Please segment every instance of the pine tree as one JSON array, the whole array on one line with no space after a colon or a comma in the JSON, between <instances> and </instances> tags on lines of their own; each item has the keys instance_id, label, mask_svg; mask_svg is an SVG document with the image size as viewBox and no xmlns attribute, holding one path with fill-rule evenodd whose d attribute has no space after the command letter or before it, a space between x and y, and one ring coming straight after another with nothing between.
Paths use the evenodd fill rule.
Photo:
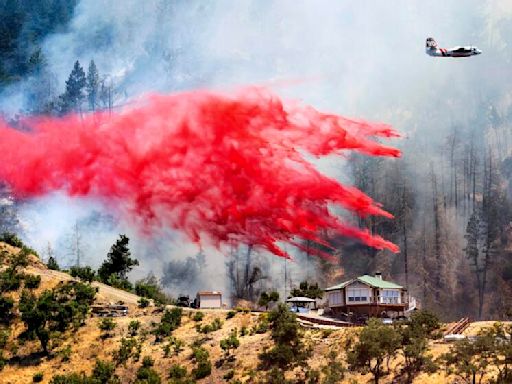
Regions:
<instances>
[{"instance_id":1,"label":"pine tree","mask_svg":"<svg viewBox=\"0 0 512 384\"><path fill-rule=\"evenodd\" d=\"M126 280L127 274L133 267L138 265L138 260L130 258L131 253L128 247L129 239L126 235L120 235L120 237L111 248L107 256L107 260L105 260L99 269L98 274L103 282L107 282L112 275L121 280Z\"/></svg>"},{"instance_id":2,"label":"pine tree","mask_svg":"<svg viewBox=\"0 0 512 384\"><path fill-rule=\"evenodd\" d=\"M86 76L84 71L78 60L77 60L74 65L73 69L69 76L68 80L66 82L66 89L65 93L61 97L61 112L66 113L72 110L79 111L81 110L81 104L84 98L83 90L86 85Z\"/></svg>"},{"instance_id":3,"label":"pine tree","mask_svg":"<svg viewBox=\"0 0 512 384\"><path fill-rule=\"evenodd\" d=\"M99 78L99 74L96 66L94 60L91 60L88 69L86 85L87 95L90 110L95 111L96 107L99 88L100 82Z\"/></svg>"}]
</instances>

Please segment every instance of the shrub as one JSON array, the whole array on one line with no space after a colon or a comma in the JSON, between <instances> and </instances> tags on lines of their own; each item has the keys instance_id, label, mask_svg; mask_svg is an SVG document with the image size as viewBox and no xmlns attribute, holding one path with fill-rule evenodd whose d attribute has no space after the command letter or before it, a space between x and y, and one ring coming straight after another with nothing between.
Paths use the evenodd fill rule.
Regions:
<instances>
[{"instance_id":1,"label":"shrub","mask_svg":"<svg viewBox=\"0 0 512 384\"><path fill-rule=\"evenodd\" d=\"M151 368L153 366L154 362L149 356L145 356L142 365L137 372L136 379L134 384L160 384L161 380L157 372Z\"/></svg>"},{"instance_id":2,"label":"shrub","mask_svg":"<svg viewBox=\"0 0 512 384\"><path fill-rule=\"evenodd\" d=\"M226 319L230 319L234 317L235 317L235 316L237 312L232 310L231 310L227 313L226 318Z\"/></svg>"},{"instance_id":3,"label":"shrub","mask_svg":"<svg viewBox=\"0 0 512 384\"><path fill-rule=\"evenodd\" d=\"M229 337L225 338L220 341L220 345L221 349L225 351L226 356L230 356L230 350L234 350L238 348L240 344L240 342L238 338L237 337L237 328L233 329Z\"/></svg>"},{"instance_id":4,"label":"shrub","mask_svg":"<svg viewBox=\"0 0 512 384\"><path fill-rule=\"evenodd\" d=\"M2 350L7 345L10 333L10 329L9 328L7 329L0 329L0 350Z\"/></svg>"},{"instance_id":5,"label":"shrub","mask_svg":"<svg viewBox=\"0 0 512 384\"><path fill-rule=\"evenodd\" d=\"M56 260L53 256L50 256L48 260L47 265L48 269L53 270L59 271L60 269L60 268Z\"/></svg>"},{"instance_id":6,"label":"shrub","mask_svg":"<svg viewBox=\"0 0 512 384\"><path fill-rule=\"evenodd\" d=\"M156 336L156 342L161 341L165 337L170 336L174 330L178 328L181 324L181 320L183 312L181 308L177 307L170 310L165 310L161 318L160 322L153 331Z\"/></svg>"},{"instance_id":7,"label":"shrub","mask_svg":"<svg viewBox=\"0 0 512 384\"><path fill-rule=\"evenodd\" d=\"M74 266L70 268L70 272L71 276L76 277L83 281L89 282L89 283L95 280L96 276L96 272L89 266L82 267L78 266Z\"/></svg>"},{"instance_id":8,"label":"shrub","mask_svg":"<svg viewBox=\"0 0 512 384\"><path fill-rule=\"evenodd\" d=\"M15 291L19 289L21 284L22 276L16 272L7 270L0 273L0 292L6 292Z\"/></svg>"},{"instance_id":9,"label":"shrub","mask_svg":"<svg viewBox=\"0 0 512 384\"><path fill-rule=\"evenodd\" d=\"M211 374L211 362L208 360L204 361L202 361L198 363L197 367L192 370L192 373L195 378L199 380L208 376Z\"/></svg>"},{"instance_id":10,"label":"shrub","mask_svg":"<svg viewBox=\"0 0 512 384\"><path fill-rule=\"evenodd\" d=\"M24 244L20 238L14 233L10 232L5 232L0 235L0 242L3 242L10 245L14 247L21 248L25 245Z\"/></svg>"},{"instance_id":11,"label":"shrub","mask_svg":"<svg viewBox=\"0 0 512 384\"><path fill-rule=\"evenodd\" d=\"M7 324L7 326L10 322L13 316L14 301L11 297L0 296L0 323Z\"/></svg>"},{"instance_id":12,"label":"shrub","mask_svg":"<svg viewBox=\"0 0 512 384\"><path fill-rule=\"evenodd\" d=\"M24 281L24 287L28 289L35 289L39 287L41 282L41 277L37 275L25 275Z\"/></svg>"},{"instance_id":13,"label":"shrub","mask_svg":"<svg viewBox=\"0 0 512 384\"><path fill-rule=\"evenodd\" d=\"M195 312L192 318L193 321L198 322L202 321L204 317L204 313L199 311L197 312Z\"/></svg>"},{"instance_id":14,"label":"shrub","mask_svg":"<svg viewBox=\"0 0 512 384\"><path fill-rule=\"evenodd\" d=\"M92 372L91 377L90 384L111 384L120 383L119 377L115 373L115 367L113 363L106 361L96 360L95 366Z\"/></svg>"},{"instance_id":15,"label":"shrub","mask_svg":"<svg viewBox=\"0 0 512 384\"><path fill-rule=\"evenodd\" d=\"M170 369L169 372L169 376L167 376L171 379L182 379L186 377L187 375L187 368L178 364L173 364Z\"/></svg>"},{"instance_id":16,"label":"shrub","mask_svg":"<svg viewBox=\"0 0 512 384\"><path fill-rule=\"evenodd\" d=\"M231 370L227 372L223 377L223 379L227 381L232 379L233 378L235 373L234 370Z\"/></svg>"},{"instance_id":17,"label":"shrub","mask_svg":"<svg viewBox=\"0 0 512 384\"><path fill-rule=\"evenodd\" d=\"M70 345L67 346L59 352L59 356L61 357L61 362L68 362L70 359L72 353L72 349Z\"/></svg>"},{"instance_id":18,"label":"shrub","mask_svg":"<svg viewBox=\"0 0 512 384\"><path fill-rule=\"evenodd\" d=\"M272 332L271 337L274 342L274 346L269 350L265 351L259 355L263 368L278 368L281 370L292 368L298 365L303 365L306 360L310 355L311 351L305 348L302 341L302 335L300 327L294 314L289 311L288 307L284 304L279 304L277 308L269 313L268 320L270 321Z\"/></svg>"},{"instance_id":19,"label":"shrub","mask_svg":"<svg viewBox=\"0 0 512 384\"><path fill-rule=\"evenodd\" d=\"M358 342L348 351L347 360L352 369L358 370L363 373L369 371L373 374L376 384L384 373L383 364L385 359L389 359L395 355L400 345L400 336L394 328L384 325L379 319L370 319L367 326L360 332Z\"/></svg>"},{"instance_id":20,"label":"shrub","mask_svg":"<svg viewBox=\"0 0 512 384\"><path fill-rule=\"evenodd\" d=\"M98 326L101 331L101 337L103 338L107 338L112 336L111 331L113 331L116 327L116 322L112 319L114 318L106 317L108 318L104 318L99 321Z\"/></svg>"},{"instance_id":21,"label":"shrub","mask_svg":"<svg viewBox=\"0 0 512 384\"><path fill-rule=\"evenodd\" d=\"M137 342L134 338L127 338L129 339L122 338L121 341L121 345L119 349L119 350L114 353L114 361L117 365L121 365L121 364L125 365L129 358L133 356L133 350L136 346Z\"/></svg>"},{"instance_id":22,"label":"shrub","mask_svg":"<svg viewBox=\"0 0 512 384\"><path fill-rule=\"evenodd\" d=\"M150 302L149 300L143 297L142 297L138 300L137 304L138 303L139 308L145 308L149 306Z\"/></svg>"},{"instance_id":23,"label":"shrub","mask_svg":"<svg viewBox=\"0 0 512 384\"><path fill-rule=\"evenodd\" d=\"M136 320L131 320L128 326L128 331L130 335L132 337L137 335L138 331L140 328L140 322Z\"/></svg>"},{"instance_id":24,"label":"shrub","mask_svg":"<svg viewBox=\"0 0 512 384\"><path fill-rule=\"evenodd\" d=\"M215 318L212 322L211 324L207 324L202 327L198 324L199 325L195 327L197 331L206 334L211 332L216 331L222 328L223 323L219 318Z\"/></svg>"},{"instance_id":25,"label":"shrub","mask_svg":"<svg viewBox=\"0 0 512 384\"><path fill-rule=\"evenodd\" d=\"M39 372L38 372L33 375L33 380L31 380L35 383L43 382L42 381L44 376L43 373Z\"/></svg>"},{"instance_id":26,"label":"shrub","mask_svg":"<svg viewBox=\"0 0 512 384\"><path fill-rule=\"evenodd\" d=\"M135 293L139 296L154 300L155 303L160 304L170 304L172 301L170 297L164 293L158 282L156 278L152 273L144 279L137 281L135 285Z\"/></svg>"}]
</instances>

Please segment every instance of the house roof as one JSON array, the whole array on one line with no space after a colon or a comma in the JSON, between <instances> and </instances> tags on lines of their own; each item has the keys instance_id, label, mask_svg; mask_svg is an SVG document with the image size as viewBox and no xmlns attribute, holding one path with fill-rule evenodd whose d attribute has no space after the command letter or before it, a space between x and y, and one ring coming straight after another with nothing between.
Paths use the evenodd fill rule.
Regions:
<instances>
[{"instance_id":1,"label":"house roof","mask_svg":"<svg viewBox=\"0 0 512 384\"><path fill-rule=\"evenodd\" d=\"M344 288L348 285L355 281L359 281L370 286L374 288L389 289L403 289L403 287L395 283L388 281L382 279L377 277L367 275L363 275L334 286L325 289L325 291L329 291L336 290Z\"/></svg>"},{"instance_id":2,"label":"house roof","mask_svg":"<svg viewBox=\"0 0 512 384\"><path fill-rule=\"evenodd\" d=\"M307 297L294 297L287 299L286 302L298 303L302 303L315 302L315 300Z\"/></svg>"}]
</instances>

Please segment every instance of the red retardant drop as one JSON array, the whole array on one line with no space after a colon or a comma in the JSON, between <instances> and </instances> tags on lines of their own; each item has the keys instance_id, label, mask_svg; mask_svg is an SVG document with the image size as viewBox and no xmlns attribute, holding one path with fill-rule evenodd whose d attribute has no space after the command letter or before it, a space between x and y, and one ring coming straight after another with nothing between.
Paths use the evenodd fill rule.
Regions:
<instances>
[{"instance_id":1,"label":"red retardant drop","mask_svg":"<svg viewBox=\"0 0 512 384\"><path fill-rule=\"evenodd\" d=\"M373 138L399 136L388 125L352 120L333 114L322 113L309 106L294 102L286 102L265 89L249 87L232 94L224 94L201 90L167 95L151 95L120 112L109 115L105 113L79 115L74 114L61 118L40 117L23 119L20 124L30 128L28 132L15 129L0 121L0 178L8 182L18 197L38 197L53 191L63 191L72 196L88 196L99 198L136 223L146 232L159 227L169 227L184 232L194 242L207 242L218 247L224 244L250 244L283 257L289 257L278 245L285 242L300 247L301 238L323 243L319 237L319 231L334 231L344 236L355 238L369 246L398 252L398 247L389 241L346 223L329 211L328 205L338 205L361 216L372 215L392 217L370 198L356 188L343 185L337 181L322 174L304 158L305 152L318 157L353 150L369 155L399 157L399 150L381 144Z\"/></svg>"}]
</instances>

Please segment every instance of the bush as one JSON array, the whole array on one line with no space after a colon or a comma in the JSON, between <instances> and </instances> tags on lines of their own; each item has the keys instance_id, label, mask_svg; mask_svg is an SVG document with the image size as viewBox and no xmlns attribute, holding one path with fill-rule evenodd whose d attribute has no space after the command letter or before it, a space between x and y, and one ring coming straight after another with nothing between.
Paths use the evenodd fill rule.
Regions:
<instances>
[{"instance_id":1,"label":"bush","mask_svg":"<svg viewBox=\"0 0 512 384\"><path fill-rule=\"evenodd\" d=\"M197 312L195 312L192 318L193 321L198 322L202 321L204 317L204 313L199 311Z\"/></svg>"},{"instance_id":2,"label":"bush","mask_svg":"<svg viewBox=\"0 0 512 384\"><path fill-rule=\"evenodd\" d=\"M227 381L232 379L233 378L235 373L234 370L231 370L227 372L223 377L223 379Z\"/></svg>"},{"instance_id":3,"label":"bush","mask_svg":"<svg viewBox=\"0 0 512 384\"><path fill-rule=\"evenodd\" d=\"M127 338L129 339L122 338L121 341L121 345L119 349L119 350L114 353L114 360L117 366L121 364L125 365L129 358L133 356L133 350L136 346L137 342L134 338Z\"/></svg>"},{"instance_id":4,"label":"bush","mask_svg":"<svg viewBox=\"0 0 512 384\"><path fill-rule=\"evenodd\" d=\"M21 285L22 275L17 273L8 269L7 271L0 272L0 292L8 292L15 291L19 289Z\"/></svg>"},{"instance_id":5,"label":"bush","mask_svg":"<svg viewBox=\"0 0 512 384\"><path fill-rule=\"evenodd\" d=\"M59 352L59 356L61 357L61 362L68 362L70 359L72 353L72 349L70 345L69 345Z\"/></svg>"},{"instance_id":6,"label":"bush","mask_svg":"<svg viewBox=\"0 0 512 384\"><path fill-rule=\"evenodd\" d=\"M167 376L171 379L182 379L186 377L187 375L187 368L178 364L173 364L170 369L169 372L169 376Z\"/></svg>"},{"instance_id":7,"label":"bush","mask_svg":"<svg viewBox=\"0 0 512 384\"><path fill-rule=\"evenodd\" d=\"M4 330L2 329L0 329L0 350L2 350L7 345L10 333L10 329L9 328Z\"/></svg>"},{"instance_id":8,"label":"bush","mask_svg":"<svg viewBox=\"0 0 512 384\"><path fill-rule=\"evenodd\" d=\"M269 313L268 321L270 321L272 332L271 337L274 342L274 346L269 350L265 351L259 355L263 368L270 368L283 370L304 364L306 360L310 355L311 351L305 348L303 343L301 330L294 314L289 311L288 307L284 304L279 304L277 308ZM266 318L263 316L262 321Z\"/></svg>"},{"instance_id":9,"label":"bush","mask_svg":"<svg viewBox=\"0 0 512 384\"><path fill-rule=\"evenodd\" d=\"M104 318L99 321L98 326L101 331L101 337L103 338L107 338L112 336L111 333L116 327L116 322L112 319L114 318L107 317L109 318Z\"/></svg>"},{"instance_id":10,"label":"bush","mask_svg":"<svg viewBox=\"0 0 512 384\"><path fill-rule=\"evenodd\" d=\"M174 330L178 328L181 324L181 319L183 312L181 308L177 307L170 310L165 310L164 314L162 315L160 323L156 327L153 332L156 336L156 342L161 341L165 337L170 336Z\"/></svg>"},{"instance_id":11,"label":"bush","mask_svg":"<svg viewBox=\"0 0 512 384\"><path fill-rule=\"evenodd\" d=\"M140 328L140 322L136 320L131 320L128 326L128 331L130 335L132 337L137 335L138 331Z\"/></svg>"},{"instance_id":12,"label":"bush","mask_svg":"<svg viewBox=\"0 0 512 384\"><path fill-rule=\"evenodd\" d=\"M156 278L152 273L144 279L137 281L135 285L135 293L139 296L154 300L155 303L162 304L170 304L172 301L170 297L164 293L158 282Z\"/></svg>"},{"instance_id":13,"label":"bush","mask_svg":"<svg viewBox=\"0 0 512 384\"><path fill-rule=\"evenodd\" d=\"M96 360L95 366L92 372L91 377L90 384L110 384L121 383L118 377L115 373L115 367L113 363L105 361L100 360Z\"/></svg>"},{"instance_id":14,"label":"bush","mask_svg":"<svg viewBox=\"0 0 512 384\"><path fill-rule=\"evenodd\" d=\"M202 327L198 324L195 329L199 332L206 334L211 332L216 331L222 328L223 323L219 318L215 318L212 322L211 324L207 324Z\"/></svg>"},{"instance_id":15,"label":"bush","mask_svg":"<svg viewBox=\"0 0 512 384\"><path fill-rule=\"evenodd\" d=\"M235 316L237 312L232 310L231 310L227 313L226 318L226 319L230 319L234 317L235 317Z\"/></svg>"},{"instance_id":16,"label":"bush","mask_svg":"<svg viewBox=\"0 0 512 384\"><path fill-rule=\"evenodd\" d=\"M89 283L95 280L96 276L96 274L94 270L89 266L82 267L78 266L74 266L70 268L70 272L71 276L78 278L81 280Z\"/></svg>"},{"instance_id":17,"label":"bush","mask_svg":"<svg viewBox=\"0 0 512 384\"><path fill-rule=\"evenodd\" d=\"M143 297L142 297L138 300L137 304L138 303L139 308L145 308L149 306L150 302L149 300Z\"/></svg>"},{"instance_id":18,"label":"bush","mask_svg":"<svg viewBox=\"0 0 512 384\"><path fill-rule=\"evenodd\" d=\"M0 296L0 323L7 324L7 326L10 322L14 315L13 311L14 305L14 301L11 297Z\"/></svg>"},{"instance_id":19,"label":"bush","mask_svg":"<svg viewBox=\"0 0 512 384\"><path fill-rule=\"evenodd\" d=\"M48 269L53 270L59 271L60 269L60 268L56 260L53 256L50 256L48 260L47 265Z\"/></svg>"},{"instance_id":20,"label":"bush","mask_svg":"<svg viewBox=\"0 0 512 384\"><path fill-rule=\"evenodd\" d=\"M192 370L192 373L195 379L201 379L206 377L210 375L212 367L211 368L211 363L208 359L207 361L203 361L198 363L197 367Z\"/></svg>"},{"instance_id":21,"label":"bush","mask_svg":"<svg viewBox=\"0 0 512 384\"><path fill-rule=\"evenodd\" d=\"M14 247L21 248L25 245L24 244L20 238L14 233L10 232L5 232L0 235L0 242L3 242Z\"/></svg>"},{"instance_id":22,"label":"bush","mask_svg":"<svg viewBox=\"0 0 512 384\"><path fill-rule=\"evenodd\" d=\"M33 375L33 381L34 383L38 383L42 381L44 376L43 373L39 372L38 372Z\"/></svg>"},{"instance_id":23,"label":"bush","mask_svg":"<svg viewBox=\"0 0 512 384\"><path fill-rule=\"evenodd\" d=\"M234 350L238 348L240 344L240 342L238 338L237 337L237 328L233 329L229 337L225 338L220 341L220 345L221 349L225 351L226 356L230 356L230 350Z\"/></svg>"},{"instance_id":24,"label":"bush","mask_svg":"<svg viewBox=\"0 0 512 384\"><path fill-rule=\"evenodd\" d=\"M24 281L24 287L28 289L35 289L39 287L41 282L41 277L37 275L25 275Z\"/></svg>"}]
</instances>

